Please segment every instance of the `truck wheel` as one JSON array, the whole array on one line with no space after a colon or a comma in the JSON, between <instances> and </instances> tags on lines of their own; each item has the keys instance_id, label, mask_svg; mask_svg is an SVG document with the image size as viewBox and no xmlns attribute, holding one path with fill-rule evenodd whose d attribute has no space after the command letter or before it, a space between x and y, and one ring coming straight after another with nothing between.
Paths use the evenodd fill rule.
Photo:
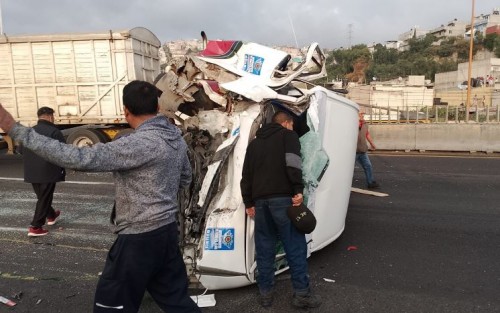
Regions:
<instances>
[{"instance_id":1,"label":"truck wheel","mask_svg":"<svg viewBox=\"0 0 500 313\"><path fill-rule=\"evenodd\" d=\"M104 143L108 141L107 136L97 130L93 129L78 129L71 133L67 138L67 143L72 144L79 147L91 146L98 143Z\"/></svg>"}]
</instances>

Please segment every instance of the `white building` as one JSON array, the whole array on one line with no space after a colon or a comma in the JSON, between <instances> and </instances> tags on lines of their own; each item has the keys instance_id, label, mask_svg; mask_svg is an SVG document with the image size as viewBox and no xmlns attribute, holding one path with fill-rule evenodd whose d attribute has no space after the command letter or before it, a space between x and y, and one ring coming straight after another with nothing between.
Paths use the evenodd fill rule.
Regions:
<instances>
[{"instance_id":1,"label":"white building","mask_svg":"<svg viewBox=\"0 0 500 313\"><path fill-rule=\"evenodd\" d=\"M430 33L438 38L459 37L463 37L466 31L466 29L467 23L463 21L459 21L455 18L454 20L440 26L429 31L429 33Z\"/></svg>"},{"instance_id":2,"label":"white building","mask_svg":"<svg viewBox=\"0 0 500 313\"><path fill-rule=\"evenodd\" d=\"M401 78L395 80L383 82L374 81L369 85L357 86L353 86L349 88L348 98L361 105L366 106L397 108L401 110L408 108L412 108L430 106L433 104L434 93L433 89L429 87L429 81L426 81L424 76L417 76L409 76L405 79Z\"/></svg>"},{"instance_id":3,"label":"white building","mask_svg":"<svg viewBox=\"0 0 500 313\"><path fill-rule=\"evenodd\" d=\"M459 87L463 82L467 82L468 76L468 62L459 63L457 71L438 73L435 76L435 90L438 91L459 89ZM498 82L500 78L500 58L489 58L482 60L476 60L472 62L471 77L474 78L481 78L485 79L489 76L493 76L493 80Z\"/></svg>"},{"instance_id":4,"label":"white building","mask_svg":"<svg viewBox=\"0 0 500 313\"><path fill-rule=\"evenodd\" d=\"M493 26L500 25L500 9L494 9L492 13L490 14L482 14L478 16L475 17L475 19L473 29L474 27L474 32L481 32L484 36L486 33L486 29L489 27ZM468 37L470 36L470 32L471 26L469 23L466 27L466 31L465 36Z\"/></svg>"}]
</instances>

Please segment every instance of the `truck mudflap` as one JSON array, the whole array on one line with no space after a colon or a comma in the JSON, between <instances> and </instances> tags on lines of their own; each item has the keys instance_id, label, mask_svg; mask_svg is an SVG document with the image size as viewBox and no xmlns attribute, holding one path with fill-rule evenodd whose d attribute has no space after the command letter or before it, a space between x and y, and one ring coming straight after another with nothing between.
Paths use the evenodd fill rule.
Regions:
<instances>
[{"instance_id":1,"label":"truck mudflap","mask_svg":"<svg viewBox=\"0 0 500 313\"><path fill-rule=\"evenodd\" d=\"M310 46L300 64L288 64L290 59L287 53L256 44L246 44L233 41L224 43L207 44L207 49L197 56L187 56L173 61L155 84L163 92L160 98L160 111L173 119L184 132L193 169L193 181L189 189L182 192L179 197L179 215L181 238L181 246L191 280L211 289L221 289L238 287L254 283L258 274L256 269L253 219L246 216L239 186L246 149L261 124L269 123L272 115L276 110L287 110L294 118L295 129L301 138L307 204L317 217L318 223L315 231L307 237L309 254L327 245L340 235L344 228L353 172L357 129L357 105L343 97L321 87L305 90L303 81L321 76L324 72L324 56L316 43ZM287 269L286 256L278 245L275 266L277 274Z\"/></svg>"}]
</instances>

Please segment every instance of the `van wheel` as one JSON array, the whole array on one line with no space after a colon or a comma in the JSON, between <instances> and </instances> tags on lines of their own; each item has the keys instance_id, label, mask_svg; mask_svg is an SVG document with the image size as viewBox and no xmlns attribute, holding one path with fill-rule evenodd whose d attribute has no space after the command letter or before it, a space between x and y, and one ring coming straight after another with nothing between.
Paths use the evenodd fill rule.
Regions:
<instances>
[{"instance_id":1,"label":"van wheel","mask_svg":"<svg viewBox=\"0 0 500 313\"><path fill-rule=\"evenodd\" d=\"M71 133L67 138L66 142L75 146L80 147L91 146L98 143L104 143L109 141L106 135L95 129L78 129Z\"/></svg>"}]
</instances>

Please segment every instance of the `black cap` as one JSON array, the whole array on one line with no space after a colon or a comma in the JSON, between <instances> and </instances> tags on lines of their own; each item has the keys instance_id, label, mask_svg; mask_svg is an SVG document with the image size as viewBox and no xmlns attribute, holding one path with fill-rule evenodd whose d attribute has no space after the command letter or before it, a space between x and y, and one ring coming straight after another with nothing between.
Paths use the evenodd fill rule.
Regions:
<instances>
[{"instance_id":1,"label":"black cap","mask_svg":"<svg viewBox=\"0 0 500 313\"><path fill-rule=\"evenodd\" d=\"M316 223L316 219L312 212L302 203L300 206L290 206L287 210L287 214L291 221L298 231L302 233L307 234L311 233L315 229Z\"/></svg>"},{"instance_id":2,"label":"black cap","mask_svg":"<svg viewBox=\"0 0 500 313\"><path fill-rule=\"evenodd\" d=\"M54 114L55 111L52 108L44 106L44 107L39 108L37 112L37 116L39 117L43 115L50 115Z\"/></svg>"}]
</instances>

